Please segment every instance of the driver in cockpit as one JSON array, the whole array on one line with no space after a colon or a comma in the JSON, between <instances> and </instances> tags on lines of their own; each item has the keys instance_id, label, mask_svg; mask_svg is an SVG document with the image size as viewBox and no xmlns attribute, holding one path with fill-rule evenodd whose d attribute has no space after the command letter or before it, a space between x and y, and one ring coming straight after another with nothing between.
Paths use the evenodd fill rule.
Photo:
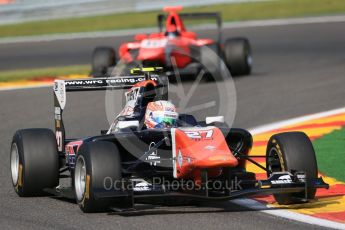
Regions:
<instances>
[{"instance_id":1,"label":"driver in cockpit","mask_svg":"<svg viewBox=\"0 0 345 230\"><path fill-rule=\"evenodd\" d=\"M145 117L145 122L146 128L151 129L164 129L174 127L176 127L179 114L176 111L176 107L171 102L163 100L158 100L160 101L156 101L148 103L146 110Z\"/></svg>"}]
</instances>

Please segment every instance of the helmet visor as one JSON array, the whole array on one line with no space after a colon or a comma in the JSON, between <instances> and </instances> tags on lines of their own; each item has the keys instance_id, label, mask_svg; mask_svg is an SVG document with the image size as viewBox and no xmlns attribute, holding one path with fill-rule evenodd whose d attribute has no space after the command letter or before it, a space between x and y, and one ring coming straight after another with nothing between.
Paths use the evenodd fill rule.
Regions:
<instances>
[{"instance_id":1,"label":"helmet visor","mask_svg":"<svg viewBox=\"0 0 345 230\"><path fill-rule=\"evenodd\" d=\"M157 124L165 126L172 126L176 125L176 122L178 115L176 112L164 111L154 111L153 114L152 118Z\"/></svg>"},{"instance_id":2,"label":"helmet visor","mask_svg":"<svg viewBox=\"0 0 345 230\"><path fill-rule=\"evenodd\" d=\"M176 124L176 119L174 118L163 117L159 117L154 120L159 124L166 124L172 126Z\"/></svg>"}]
</instances>

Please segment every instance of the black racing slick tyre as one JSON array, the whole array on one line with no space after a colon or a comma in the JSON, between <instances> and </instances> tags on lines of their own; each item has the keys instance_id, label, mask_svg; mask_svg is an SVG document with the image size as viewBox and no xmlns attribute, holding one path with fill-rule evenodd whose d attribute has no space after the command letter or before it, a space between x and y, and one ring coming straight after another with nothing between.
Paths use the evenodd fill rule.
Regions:
<instances>
[{"instance_id":1,"label":"black racing slick tyre","mask_svg":"<svg viewBox=\"0 0 345 230\"><path fill-rule=\"evenodd\" d=\"M97 47L94 51L92 55L92 76L97 77L101 77L107 74L108 68L116 65L116 54L114 49L110 47Z\"/></svg>"},{"instance_id":2,"label":"black racing slick tyre","mask_svg":"<svg viewBox=\"0 0 345 230\"><path fill-rule=\"evenodd\" d=\"M78 151L75 165L74 176L74 188L77 202L81 210L86 213L103 212L109 211L111 207L117 207L132 204L131 198L127 198L97 197L97 192L113 191L115 189L119 189L115 185L115 182L117 186L122 181L121 158L118 149L115 144L108 142L98 142L84 143Z\"/></svg>"},{"instance_id":3,"label":"black racing slick tyre","mask_svg":"<svg viewBox=\"0 0 345 230\"><path fill-rule=\"evenodd\" d=\"M306 199L312 199L315 197L316 189L310 184L313 179L317 178L318 170L314 148L310 140L306 134L302 132L287 132L274 135L269 139L266 154L267 175L268 177L274 172L278 172L287 171L292 173L297 172L303 172L306 174L307 184L307 191L296 193L274 194L275 199L280 205L299 203L303 202Z\"/></svg>"},{"instance_id":4,"label":"black racing slick tyre","mask_svg":"<svg viewBox=\"0 0 345 230\"><path fill-rule=\"evenodd\" d=\"M251 73L252 65L252 58L251 47L249 41L245 38L234 38L230 39L227 39L224 46L224 56L225 62L233 76L244 75L248 75Z\"/></svg>"},{"instance_id":5,"label":"black racing slick tyre","mask_svg":"<svg viewBox=\"0 0 345 230\"><path fill-rule=\"evenodd\" d=\"M24 197L33 196L40 196L45 194L43 189L56 187L59 182L59 168L57 146L55 135L50 129L25 129L23 130L19 130L14 134L11 146L10 161L12 181L13 186L17 194Z\"/></svg>"}]
</instances>

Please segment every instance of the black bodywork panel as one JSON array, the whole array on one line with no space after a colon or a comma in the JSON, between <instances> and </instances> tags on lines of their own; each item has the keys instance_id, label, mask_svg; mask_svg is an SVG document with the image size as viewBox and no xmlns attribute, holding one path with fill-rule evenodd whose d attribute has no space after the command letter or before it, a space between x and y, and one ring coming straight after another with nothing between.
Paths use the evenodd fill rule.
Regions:
<instances>
[{"instance_id":1,"label":"black bodywork panel","mask_svg":"<svg viewBox=\"0 0 345 230\"><path fill-rule=\"evenodd\" d=\"M204 200L225 200L247 195L273 193L286 193L307 191L309 185L313 188L328 188L327 184L323 182L322 178L307 178L303 172L296 172L292 174L288 172L274 173L266 180L257 180L254 173L245 171L245 161L250 160L248 154L252 148L253 142L251 134L243 129L229 128L223 123L215 123L209 124L219 128L222 132L229 148L239 162L238 166L231 168L222 168L222 174L216 178L208 178L208 169L201 169L201 178L198 182L199 189L188 190L182 189L175 190L163 183L153 183L152 178L157 177L170 181L175 180L172 173L173 169L173 160L171 129L163 130L146 129L142 124L144 113L148 102L157 99L168 99L167 91L169 82L164 76L148 75L143 76L125 76L114 78L85 79L77 80L56 80L54 85L55 131L60 159L61 177L65 177L64 172L68 171L73 175L74 160L68 160L67 152L64 147L71 142L78 143L73 150L73 158L77 153L79 146L87 142L113 142L118 148L121 156L122 174L125 184L130 186L125 189L93 191L99 199L111 197L132 197L133 201L146 200L165 197L180 197ZM66 92L75 91L116 89L129 88L140 81L155 78L157 83L154 89L140 89L133 114L129 116L119 116L118 120L138 120L140 125L134 128L127 128L101 135L79 139L66 139L62 115L66 100ZM197 122L193 116L186 114L180 114L177 123L179 127L205 127L204 122ZM59 186L55 189L47 192L57 195L70 194ZM223 186L239 179L241 183L241 189ZM215 180L220 181L221 187L209 189L208 183ZM138 187L138 180L145 180L145 186Z\"/></svg>"}]
</instances>

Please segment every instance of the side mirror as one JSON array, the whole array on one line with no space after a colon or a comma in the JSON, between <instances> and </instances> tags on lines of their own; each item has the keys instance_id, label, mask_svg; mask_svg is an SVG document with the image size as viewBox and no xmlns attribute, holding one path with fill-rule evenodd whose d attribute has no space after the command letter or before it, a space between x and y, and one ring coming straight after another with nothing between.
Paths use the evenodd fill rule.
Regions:
<instances>
[{"instance_id":1,"label":"side mirror","mask_svg":"<svg viewBox=\"0 0 345 230\"><path fill-rule=\"evenodd\" d=\"M139 126L139 121L137 120L133 120L129 121L118 121L118 124L117 125L119 129L134 128L138 128Z\"/></svg>"},{"instance_id":2,"label":"side mirror","mask_svg":"<svg viewBox=\"0 0 345 230\"><path fill-rule=\"evenodd\" d=\"M139 42L143 40L148 38L149 37L145 34L136 34L134 38L134 40Z\"/></svg>"},{"instance_id":3,"label":"side mirror","mask_svg":"<svg viewBox=\"0 0 345 230\"><path fill-rule=\"evenodd\" d=\"M216 122L223 123L224 123L224 116L216 116L212 117L206 117L206 124L208 125Z\"/></svg>"}]
</instances>

